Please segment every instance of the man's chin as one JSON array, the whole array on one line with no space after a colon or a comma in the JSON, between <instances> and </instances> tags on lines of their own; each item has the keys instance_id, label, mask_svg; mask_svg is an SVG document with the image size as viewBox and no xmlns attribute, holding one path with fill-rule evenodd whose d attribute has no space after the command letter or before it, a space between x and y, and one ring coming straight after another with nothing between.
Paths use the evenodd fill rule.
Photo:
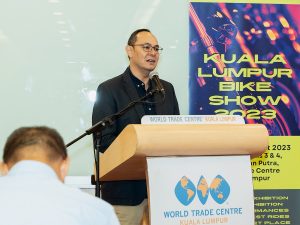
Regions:
<instances>
[{"instance_id":1,"label":"man's chin","mask_svg":"<svg viewBox=\"0 0 300 225\"><path fill-rule=\"evenodd\" d=\"M155 70L156 66L157 65L152 65L154 66L148 66L146 69L150 72L154 70Z\"/></svg>"}]
</instances>

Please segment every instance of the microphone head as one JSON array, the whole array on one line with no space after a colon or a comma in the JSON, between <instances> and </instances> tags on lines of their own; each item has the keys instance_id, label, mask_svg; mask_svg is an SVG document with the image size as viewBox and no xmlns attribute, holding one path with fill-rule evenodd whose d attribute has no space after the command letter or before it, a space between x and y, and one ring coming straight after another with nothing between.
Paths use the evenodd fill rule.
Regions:
<instances>
[{"instance_id":1,"label":"microphone head","mask_svg":"<svg viewBox=\"0 0 300 225\"><path fill-rule=\"evenodd\" d=\"M150 79L154 78L152 77L154 76L158 76L159 75L157 71L151 71L149 74Z\"/></svg>"},{"instance_id":2,"label":"microphone head","mask_svg":"<svg viewBox=\"0 0 300 225\"><path fill-rule=\"evenodd\" d=\"M156 85L157 90L162 94L163 94L164 97L165 93L165 90L159 78L158 73L157 71L153 71L149 73L150 79L154 81Z\"/></svg>"}]
</instances>

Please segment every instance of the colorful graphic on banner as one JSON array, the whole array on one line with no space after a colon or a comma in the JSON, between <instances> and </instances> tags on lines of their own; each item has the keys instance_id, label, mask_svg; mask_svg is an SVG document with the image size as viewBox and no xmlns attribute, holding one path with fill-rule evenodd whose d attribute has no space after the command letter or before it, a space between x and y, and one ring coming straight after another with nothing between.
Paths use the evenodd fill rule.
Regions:
<instances>
[{"instance_id":1,"label":"colorful graphic on banner","mask_svg":"<svg viewBox=\"0 0 300 225\"><path fill-rule=\"evenodd\" d=\"M203 114L242 115L248 123L262 123L266 125L271 136L287 136L300 134L300 76L300 55L299 33L300 25L300 5L221 3L196 3L190 3L189 9L190 17L190 76L189 80L190 100L190 114Z\"/></svg>"},{"instance_id":2,"label":"colorful graphic on banner","mask_svg":"<svg viewBox=\"0 0 300 225\"><path fill-rule=\"evenodd\" d=\"M240 115L244 117L246 123L264 123L271 135L268 150L260 157L252 160L253 183L255 190L255 224L300 224L300 215L296 212L300 205L300 180L295 178L293 174L299 170L300 144L300 24L300 5L233 3L208 3L191 1L189 5L189 25L190 29L189 52L189 92L190 114L208 115Z\"/></svg>"}]
</instances>

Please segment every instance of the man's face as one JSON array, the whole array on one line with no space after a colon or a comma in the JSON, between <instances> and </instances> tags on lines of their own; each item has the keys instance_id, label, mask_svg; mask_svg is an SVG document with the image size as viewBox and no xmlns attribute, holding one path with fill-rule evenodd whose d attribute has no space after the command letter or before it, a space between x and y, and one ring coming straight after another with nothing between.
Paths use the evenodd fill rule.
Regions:
<instances>
[{"instance_id":1,"label":"man's face","mask_svg":"<svg viewBox=\"0 0 300 225\"><path fill-rule=\"evenodd\" d=\"M137 39L133 46L128 46L129 50L127 52L130 58L130 66L136 71L140 72L144 74L148 74L156 68L159 58L159 53L155 49L159 48L157 40L150 32L141 32L137 34Z\"/></svg>"}]
</instances>

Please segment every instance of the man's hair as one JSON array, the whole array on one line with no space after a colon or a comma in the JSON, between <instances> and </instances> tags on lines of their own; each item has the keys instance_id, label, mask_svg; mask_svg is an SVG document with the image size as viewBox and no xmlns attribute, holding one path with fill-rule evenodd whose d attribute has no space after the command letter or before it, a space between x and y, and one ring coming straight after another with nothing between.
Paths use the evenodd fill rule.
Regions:
<instances>
[{"instance_id":1,"label":"man's hair","mask_svg":"<svg viewBox=\"0 0 300 225\"><path fill-rule=\"evenodd\" d=\"M148 29L144 28L136 30L130 35L130 36L128 40L128 43L126 43L130 46L134 45L137 40L137 37L136 37L138 33L143 32L147 32L151 33L152 32Z\"/></svg>"},{"instance_id":2,"label":"man's hair","mask_svg":"<svg viewBox=\"0 0 300 225\"><path fill-rule=\"evenodd\" d=\"M65 145L63 139L58 132L54 129L44 126L36 126L34 127L22 127L14 131L8 138L5 145L4 149L3 158L3 162L5 163L9 162L14 163L22 160L22 156L24 153L24 148L32 146L33 147L35 146L39 148L33 148L34 150L39 151L43 151L42 153L46 156L49 161L55 161L59 159L67 159L67 153Z\"/></svg>"}]
</instances>

